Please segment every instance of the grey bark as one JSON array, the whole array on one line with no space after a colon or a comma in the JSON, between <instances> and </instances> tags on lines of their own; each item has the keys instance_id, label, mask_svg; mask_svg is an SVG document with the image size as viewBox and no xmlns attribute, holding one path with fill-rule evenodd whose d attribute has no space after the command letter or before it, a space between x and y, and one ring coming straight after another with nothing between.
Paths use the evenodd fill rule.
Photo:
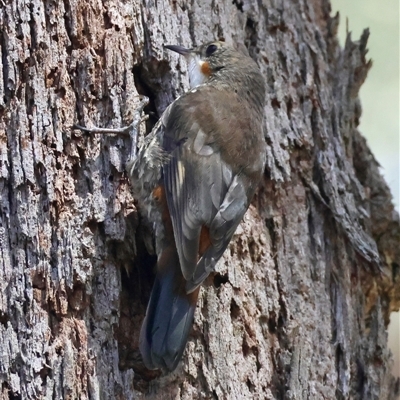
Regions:
<instances>
[{"instance_id":1,"label":"grey bark","mask_svg":"<svg viewBox=\"0 0 400 400\"><path fill-rule=\"evenodd\" d=\"M357 128L361 114L358 92L372 63L366 59L368 31L356 42L349 36L344 49L339 47L337 36L338 16L331 16L329 0L159 1L33 1L0 0L0 399L325 399L394 399L399 386L391 375L386 330L391 311L400 309L400 228L388 188L379 172L378 165ZM167 375L144 369L138 350L139 331L151 287L154 259L143 240L149 230L137 214L124 170L130 139L89 135L70 129L75 122L88 126L118 127L129 123L140 93L150 96L148 131L168 104L188 87L184 61L163 50L162 44L194 45L219 37L244 43L264 74L268 89L265 110L268 163L262 184L221 263L201 291L194 327L181 365L175 373Z\"/></svg>"}]
</instances>

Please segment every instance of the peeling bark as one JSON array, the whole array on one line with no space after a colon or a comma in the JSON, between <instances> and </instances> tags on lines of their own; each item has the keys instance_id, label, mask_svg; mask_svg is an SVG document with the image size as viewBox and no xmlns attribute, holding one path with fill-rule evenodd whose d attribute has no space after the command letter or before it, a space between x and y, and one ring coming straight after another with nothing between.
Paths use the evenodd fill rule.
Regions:
<instances>
[{"instance_id":1,"label":"peeling bark","mask_svg":"<svg viewBox=\"0 0 400 400\"><path fill-rule=\"evenodd\" d=\"M158 398L207 399L395 399L400 386L391 375L386 330L390 312L400 308L400 227L388 187L379 172L378 165L357 128L362 113L358 92L372 63L366 59L368 31L356 42L349 36L343 50L337 42L338 16L331 16L329 0L227 1L94 1L0 1L0 399L154 399ZM214 275L210 276L202 289L193 330L181 366L170 375L144 369L138 349L139 332L153 280L154 257L147 227L138 215L124 171L130 139L89 135L70 128L75 122L88 126L118 127L129 123L140 93L150 97L148 131L168 104L188 87L185 61L163 50L163 44L195 45L222 36L227 41L243 42L264 73L268 91L265 107L268 160L265 177L252 204Z\"/></svg>"}]
</instances>

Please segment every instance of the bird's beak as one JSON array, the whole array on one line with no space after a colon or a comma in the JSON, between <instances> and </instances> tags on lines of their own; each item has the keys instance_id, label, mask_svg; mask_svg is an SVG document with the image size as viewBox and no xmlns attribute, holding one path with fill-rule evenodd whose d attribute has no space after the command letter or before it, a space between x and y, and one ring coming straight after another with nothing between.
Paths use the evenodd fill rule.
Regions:
<instances>
[{"instance_id":1,"label":"bird's beak","mask_svg":"<svg viewBox=\"0 0 400 400\"><path fill-rule=\"evenodd\" d=\"M191 54L192 50L193 49L188 49L184 47L176 45L164 45L164 47L172 51L176 52L181 55L185 56L189 56Z\"/></svg>"}]
</instances>

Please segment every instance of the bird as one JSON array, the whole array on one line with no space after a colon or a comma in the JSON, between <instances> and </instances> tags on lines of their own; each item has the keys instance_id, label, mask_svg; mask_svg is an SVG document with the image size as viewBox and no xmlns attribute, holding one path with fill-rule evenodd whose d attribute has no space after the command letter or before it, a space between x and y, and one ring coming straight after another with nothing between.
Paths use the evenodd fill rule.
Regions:
<instances>
[{"instance_id":1,"label":"bird","mask_svg":"<svg viewBox=\"0 0 400 400\"><path fill-rule=\"evenodd\" d=\"M221 41L214 41L190 49L175 45L165 45L166 48L185 57L188 67L190 90L175 100L164 112L134 159L127 164L127 171L137 200L153 225L156 239L157 273L140 336L140 348L145 365L150 369L160 368L171 372L176 368L182 356L193 322L194 314L201 284L214 269L217 262L223 254L248 207L263 174L266 160L266 147L263 130L265 91L264 79L256 63L246 54Z\"/></svg>"},{"instance_id":2,"label":"bird","mask_svg":"<svg viewBox=\"0 0 400 400\"><path fill-rule=\"evenodd\" d=\"M191 48L175 45L165 45L166 49L177 53L187 60L190 89L169 105L137 151L135 133L133 129L131 156L126 168L134 198L138 201L140 212L153 225L157 258L156 275L140 334L139 346L145 366L149 369L161 369L168 372L175 371L182 357L192 326L201 284L215 269L216 264L228 246L237 227L248 208L264 171L266 160L266 146L263 129L265 93L264 79L255 61L239 47L235 47L222 41L213 41ZM139 111L143 109L147 99L143 99Z\"/></svg>"}]
</instances>

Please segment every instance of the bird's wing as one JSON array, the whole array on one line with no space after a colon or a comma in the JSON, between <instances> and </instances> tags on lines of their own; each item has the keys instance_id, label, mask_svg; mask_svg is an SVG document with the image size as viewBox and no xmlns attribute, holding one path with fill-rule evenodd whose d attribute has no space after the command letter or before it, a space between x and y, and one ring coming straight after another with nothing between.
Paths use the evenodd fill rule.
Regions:
<instances>
[{"instance_id":1,"label":"bird's wing","mask_svg":"<svg viewBox=\"0 0 400 400\"><path fill-rule=\"evenodd\" d=\"M209 138L215 137L213 132L206 132L204 124L198 123L194 112L189 106L194 100L189 98L185 100L188 104L178 102L176 111L173 106L164 117L164 129L163 148L170 154L169 161L164 165L163 172L168 206L172 221L175 239L183 275L188 283L187 290L192 291L205 279L223 253L248 206L248 189L245 184L246 180L239 174L234 174L230 166L222 159L220 150L217 144ZM214 118L212 109L208 109L209 118Z\"/></svg>"}]
</instances>

